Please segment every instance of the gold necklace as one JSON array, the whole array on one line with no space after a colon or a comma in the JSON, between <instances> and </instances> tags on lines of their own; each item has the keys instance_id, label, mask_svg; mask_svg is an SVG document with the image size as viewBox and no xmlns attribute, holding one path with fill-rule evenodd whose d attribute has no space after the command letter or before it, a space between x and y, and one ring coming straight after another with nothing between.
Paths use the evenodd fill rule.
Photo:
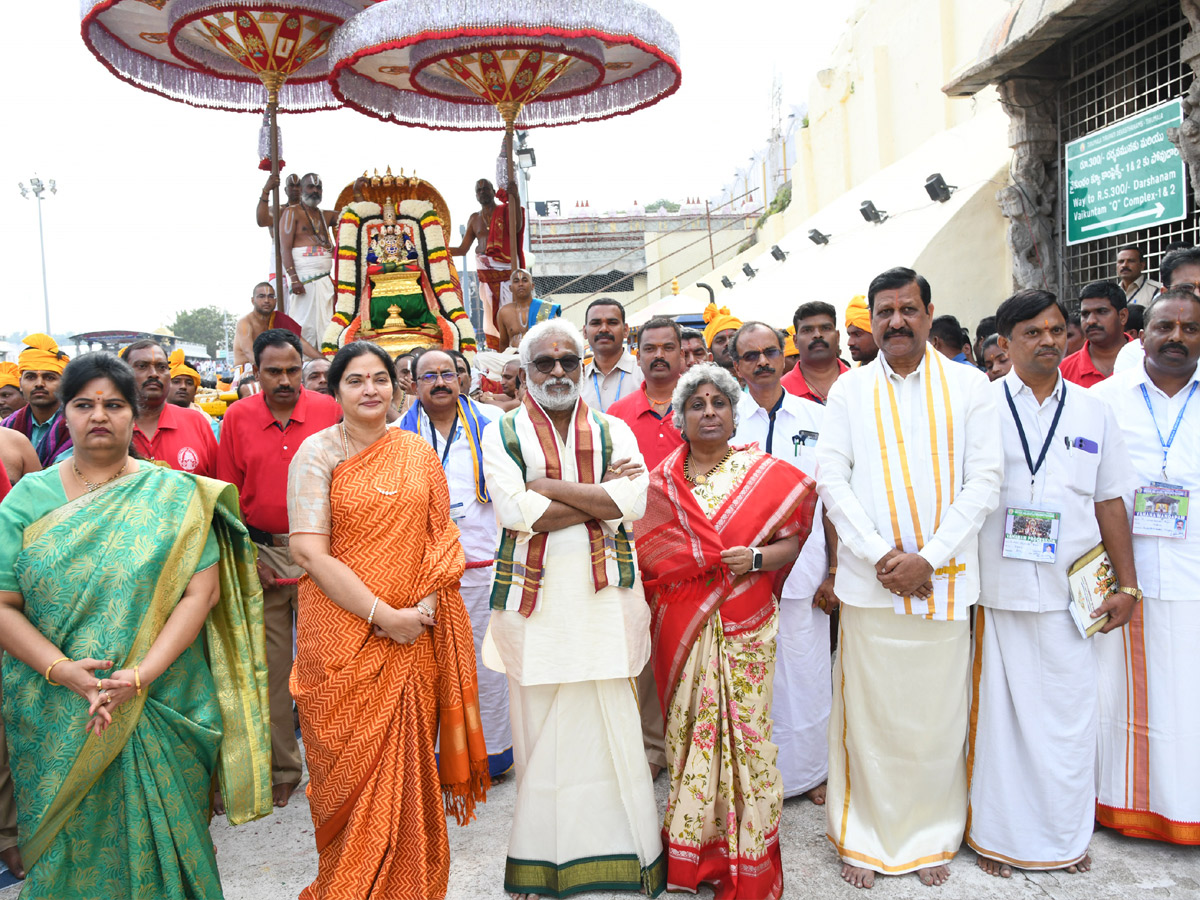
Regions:
<instances>
[{"instance_id":1,"label":"gold necklace","mask_svg":"<svg viewBox=\"0 0 1200 900\"><path fill-rule=\"evenodd\" d=\"M691 483L701 485L706 484L710 475L715 471L721 468L731 456L733 452L733 448L729 447L724 455L715 466L711 467L706 473L695 475L692 474L692 458L690 452L685 459L684 473L685 479Z\"/></svg>"},{"instance_id":2,"label":"gold necklace","mask_svg":"<svg viewBox=\"0 0 1200 900\"><path fill-rule=\"evenodd\" d=\"M344 455L347 460L351 458L350 445L345 426L344 421L339 424L343 447ZM388 491L381 488L376 485L372 485L376 491L385 496L395 496L399 490Z\"/></svg>"},{"instance_id":3,"label":"gold necklace","mask_svg":"<svg viewBox=\"0 0 1200 900\"><path fill-rule=\"evenodd\" d=\"M91 493L95 491L119 477L125 472L128 462L127 456L120 469L113 475L101 482L91 482L84 477L78 467L74 457L72 457L72 467L75 475L85 488L85 492Z\"/></svg>"}]
</instances>

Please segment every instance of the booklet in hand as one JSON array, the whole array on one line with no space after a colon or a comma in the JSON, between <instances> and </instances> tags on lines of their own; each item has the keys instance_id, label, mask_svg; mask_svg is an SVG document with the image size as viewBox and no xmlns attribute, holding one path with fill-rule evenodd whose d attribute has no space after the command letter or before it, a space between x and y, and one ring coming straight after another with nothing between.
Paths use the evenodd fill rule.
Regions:
<instances>
[{"instance_id":1,"label":"booklet in hand","mask_svg":"<svg viewBox=\"0 0 1200 900\"><path fill-rule=\"evenodd\" d=\"M1070 612L1082 637L1089 638L1098 632L1109 620L1108 614L1093 619L1090 614L1102 605L1110 594L1116 591L1119 583L1115 571L1102 543L1095 546L1071 566L1068 573L1071 599Z\"/></svg>"}]
</instances>

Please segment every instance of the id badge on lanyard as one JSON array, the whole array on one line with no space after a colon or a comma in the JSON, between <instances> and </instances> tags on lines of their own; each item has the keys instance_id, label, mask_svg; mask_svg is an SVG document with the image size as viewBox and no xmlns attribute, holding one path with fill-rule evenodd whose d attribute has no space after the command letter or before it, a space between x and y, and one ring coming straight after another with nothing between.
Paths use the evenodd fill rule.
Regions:
<instances>
[{"instance_id":1,"label":"id badge on lanyard","mask_svg":"<svg viewBox=\"0 0 1200 900\"><path fill-rule=\"evenodd\" d=\"M1055 563L1062 515L1056 511L1031 508L1007 507L1005 515L1005 527L1002 553L1005 558L1025 560L1042 563Z\"/></svg>"},{"instance_id":2,"label":"id badge on lanyard","mask_svg":"<svg viewBox=\"0 0 1200 900\"><path fill-rule=\"evenodd\" d=\"M1186 539L1189 500L1189 491L1178 485L1162 482L1152 482L1135 490L1132 529L1133 535L1174 539Z\"/></svg>"}]
</instances>

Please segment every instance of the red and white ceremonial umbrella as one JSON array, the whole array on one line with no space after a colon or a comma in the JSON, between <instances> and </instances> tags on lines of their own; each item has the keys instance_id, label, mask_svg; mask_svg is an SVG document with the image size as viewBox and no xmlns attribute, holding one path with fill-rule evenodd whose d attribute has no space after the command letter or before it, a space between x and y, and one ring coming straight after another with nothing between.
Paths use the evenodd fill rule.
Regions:
<instances>
[{"instance_id":1,"label":"red and white ceremonial umbrella","mask_svg":"<svg viewBox=\"0 0 1200 900\"><path fill-rule=\"evenodd\" d=\"M332 92L344 105L384 120L417 127L451 130L505 130L508 185L514 185L513 129L593 121L634 112L668 96L680 87L678 38L672 26L655 11L633 0L597 0L587 3L552 0L445 0L425 5L394 0L367 7L336 30L330 51ZM508 202L508 231L515 264L518 241L517 204Z\"/></svg>"},{"instance_id":2,"label":"red and white ceremonial umbrella","mask_svg":"<svg viewBox=\"0 0 1200 900\"><path fill-rule=\"evenodd\" d=\"M336 0L143 0L83 0L81 29L84 43L112 73L144 90L194 106L244 112L269 113L271 170L277 176L279 167L277 112L305 112L335 108L341 105L329 90L330 61L328 50L334 31L360 7ZM277 279L282 270L278 228L274 228ZM275 222L279 219L279 187L274 188L272 205Z\"/></svg>"}]
</instances>

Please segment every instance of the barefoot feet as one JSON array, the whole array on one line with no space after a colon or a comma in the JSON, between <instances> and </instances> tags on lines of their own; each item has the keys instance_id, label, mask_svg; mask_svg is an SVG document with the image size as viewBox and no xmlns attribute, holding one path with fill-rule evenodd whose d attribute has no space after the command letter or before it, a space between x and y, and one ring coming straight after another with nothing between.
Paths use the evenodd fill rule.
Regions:
<instances>
[{"instance_id":1,"label":"barefoot feet","mask_svg":"<svg viewBox=\"0 0 1200 900\"><path fill-rule=\"evenodd\" d=\"M978 866L984 871L990 875L1005 878L1010 878L1012 874L1012 869L1009 864L979 856L977 859Z\"/></svg>"},{"instance_id":2,"label":"barefoot feet","mask_svg":"<svg viewBox=\"0 0 1200 900\"><path fill-rule=\"evenodd\" d=\"M1092 861L1089 854L1085 854L1083 858L1073 865L1066 867L1065 871L1071 874L1089 872L1092 866Z\"/></svg>"},{"instance_id":3,"label":"barefoot feet","mask_svg":"<svg viewBox=\"0 0 1200 900\"><path fill-rule=\"evenodd\" d=\"M825 782L808 791L804 794L814 805L823 806L826 801L827 788Z\"/></svg>"},{"instance_id":4,"label":"barefoot feet","mask_svg":"<svg viewBox=\"0 0 1200 900\"><path fill-rule=\"evenodd\" d=\"M939 886L945 883L949 879L950 873L947 865L942 865L919 869L917 873L922 884L929 886Z\"/></svg>"},{"instance_id":5,"label":"barefoot feet","mask_svg":"<svg viewBox=\"0 0 1200 900\"><path fill-rule=\"evenodd\" d=\"M18 847L14 846L0 851L0 859L12 874L19 879L24 879L26 874L22 862Z\"/></svg>"},{"instance_id":6,"label":"barefoot feet","mask_svg":"<svg viewBox=\"0 0 1200 900\"><path fill-rule=\"evenodd\" d=\"M278 808L286 807L292 794L297 789L297 783L282 783L274 785L272 789L274 806Z\"/></svg>"},{"instance_id":7,"label":"barefoot feet","mask_svg":"<svg viewBox=\"0 0 1200 900\"><path fill-rule=\"evenodd\" d=\"M848 883L857 888L869 889L873 886L876 873L872 870L854 866L844 862L842 869L841 876Z\"/></svg>"},{"instance_id":8,"label":"barefoot feet","mask_svg":"<svg viewBox=\"0 0 1200 900\"><path fill-rule=\"evenodd\" d=\"M214 816L222 816L226 814L225 806L224 804L222 795L220 791L215 791L213 796L212 811Z\"/></svg>"}]
</instances>

